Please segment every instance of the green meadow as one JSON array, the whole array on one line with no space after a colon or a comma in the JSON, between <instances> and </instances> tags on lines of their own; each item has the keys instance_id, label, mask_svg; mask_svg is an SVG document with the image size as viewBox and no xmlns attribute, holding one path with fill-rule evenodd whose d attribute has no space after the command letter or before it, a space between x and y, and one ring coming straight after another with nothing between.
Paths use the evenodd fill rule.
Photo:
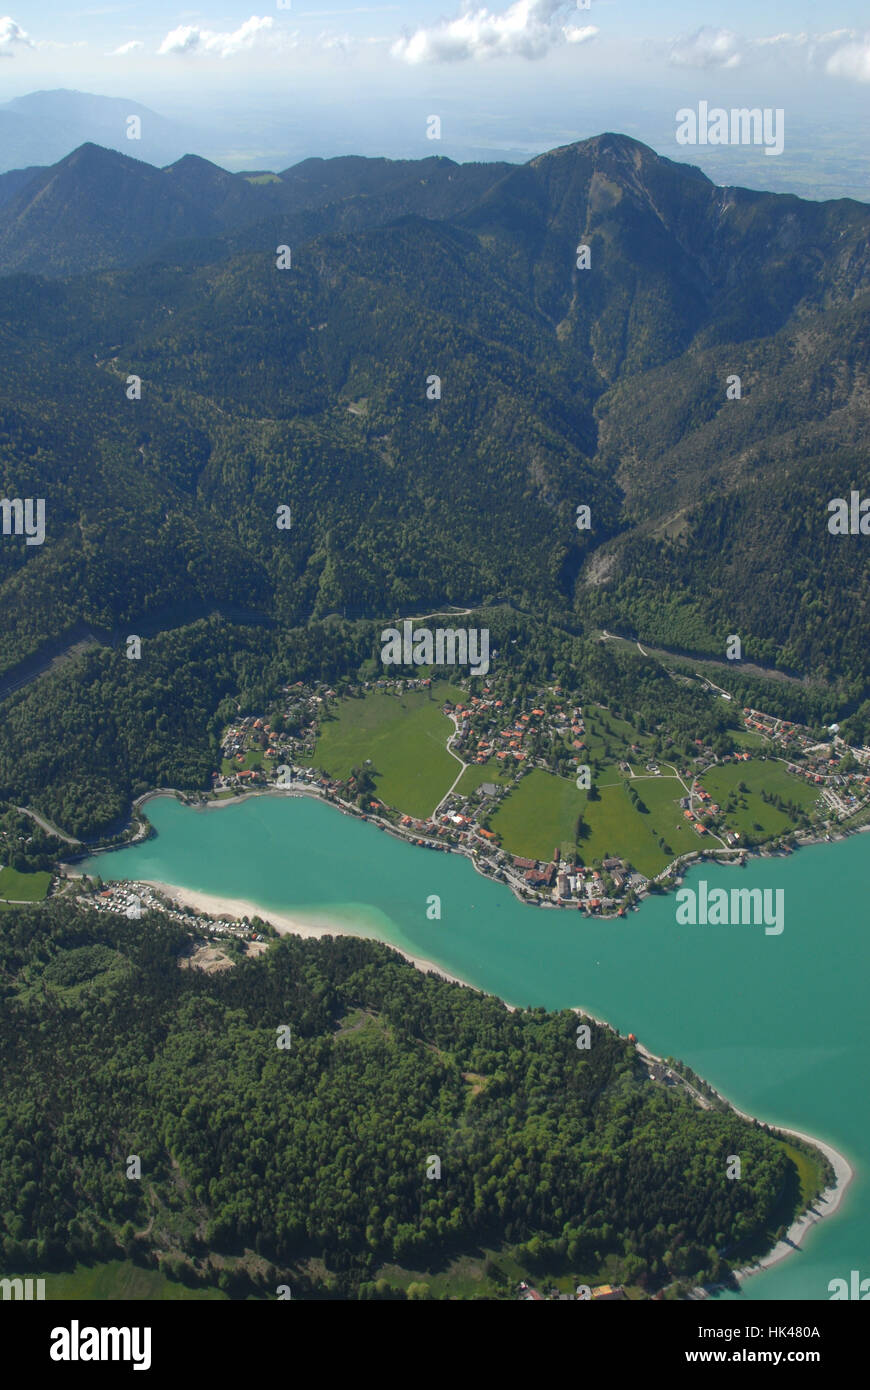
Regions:
<instances>
[{"instance_id":1,"label":"green meadow","mask_svg":"<svg viewBox=\"0 0 870 1390\"><path fill-rule=\"evenodd\" d=\"M754 750L764 746L770 746L770 739L754 730L749 730L742 728L729 729L729 735L737 747L747 750Z\"/></svg>"},{"instance_id":2,"label":"green meadow","mask_svg":"<svg viewBox=\"0 0 870 1390\"><path fill-rule=\"evenodd\" d=\"M456 788L457 794L470 795L483 783L492 783L503 787L510 786L514 780L514 773L506 771L502 763L494 758L481 765L472 763L468 766Z\"/></svg>"},{"instance_id":3,"label":"green meadow","mask_svg":"<svg viewBox=\"0 0 870 1390\"><path fill-rule=\"evenodd\" d=\"M701 784L726 813L727 826L741 833L779 835L793 828L794 823L790 817L776 807L765 803L761 796L762 791L779 796L786 802L793 802L808 811L818 799L819 791L804 781L788 773L783 763L770 759L762 760L754 759L747 763L719 765L702 775ZM742 794L738 789L742 782L748 791ZM726 810L732 800L736 803L732 811ZM761 825L761 832L754 828Z\"/></svg>"},{"instance_id":4,"label":"green meadow","mask_svg":"<svg viewBox=\"0 0 870 1390\"><path fill-rule=\"evenodd\" d=\"M663 867L668 860L651 839L646 817L637 812L622 789L621 785L602 788L600 800L586 803L583 813L589 828L589 834L578 842L577 848L581 861L585 864L611 856L623 857L639 872L649 875Z\"/></svg>"},{"instance_id":5,"label":"green meadow","mask_svg":"<svg viewBox=\"0 0 870 1390\"><path fill-rule=\"evenodd\" d=\"M659 777L644 775L636 779L633 784L641 800L648 809L648 814L639 815L652 842L642 847L653 856L646 862L657 864L653 872L657 873L676 856L704 848L705 837L698 836L692 827L694 822L686 819L678 802L687 794L679 779L663 774ZM673 852L663 852L658 844L659 837L663 839ZM639 871L649 875L650 870L632 859ZM629 800L623 791L623 800Z\"/></svg>"},{"instance_id":6,"label":"green meadow","mask_svg":"<svg viewBox=\"0 0 870 1390\"><path fill-rule=\"evenodd\" d=\"M88 1266L78 1263L72 1272L45 1275L46 1300L90 1301L117 1300L226 1300L227 1295L216 1288L189 1288L177 1281L168 1278L158 1270L142 1268L129 1260L115 1260Z\"/></svg>"},{"instance_id":7,"label":"green meadow","mask_svg":"<svg viewBox=\"0 0 870 1390\"><path fill-rule=\"evenodd\" d=\"M0 872L0 898L12 901L42 901L46 896L51 880L51 874L47 872L22 873L5 866Z\"/></svg>"},{"instance_id":8,"label":"green meadow","mask_svg":"<svg viewBox=\"0 0 870 1390\"><path fill-rule=\"evenodd\" d=\"M593 705L584 706L584 721L585 731L581 738L586 746L581 750L573 750L581 761L594 759L606 762L611 760L615 762L628 754L632 743L636 743L645 751L650 741L623 719L610 712Z\"/></svg>"},{"instance_id":9,"label":"green meadow","mask_svg":"<svg viewBox=\"0 0 870 1390\"><path fill-rule=\"evenodd\" d=\"M588 802L583 814L590 833L579 842L578 851L585 863L615 855L624 859L636 870L648 877L658 875L676 856L702 848L701 840L683 816L678 800L686 794L682 785L675 777L640 777L632 783L647 811L641 813L632 803L623 788L621 778L618 785L601 787L601 800ZM667 849L658 844L663 839Z\"/></svg>"},{"instance_id":10,"label":"green meadow","mask_svg":"<svg viewBox=\"0 0 870 1390\"><path fill-rule=\"evenodd\" d=\"M576 846L575 828L586 799L585 793L578 791L573 781L557 777L540 769L534 769L524 778L492 816L490 823L491 829L500 837L503 848L512 854L545 861L551 860L554 846L559 845L561 853L573 854Z\"/></svg>"},{"instance_id":11,"label":"green meadow","mask_svg":"<svg viewBox=\"0 0 870 1390\"><path fill-rule=\"evenodd\" d=\"M333 778L345 779L353 767L371 759L379 799L403 813L422 818L429 815L460 773L460 765L445 747L453 726L441 710L445 700L463 702L468 698L463 691L446 683L437 683L427 690L404 691L401 695L379 691L368 692L363 698L350 698L340 701L336 713L323 720L311 762Z\"/></svg>"},{"instance_id":12,"label":"green meadow","mask_svg":"<svg viewBox=\"0 0 870 1390\"><path fill-rule=\"evenodd\" d=\"M622 857L648 878L660 872L676 855L701 848L703 843L683 817L678 801L686 792L676 777L645 777L633 783L648 812L638 812L623 789L621 777L611 776L609 784L598 783L600 798L592 801L570 781L535 768L492 816L491 826L501 837L502 846L512 854L549 861L557 843L562 854L577 853L584 864L612 856ZM585 825L579 841L574 838L578 818L582 814ZM659 837L665 840L669 853L660 847Z\"/></svg>"},{"instance_id":13,"label":"green meadow","mask_svg":"<svg viewBox=\"0 0 870 1390\"><path fill-rule=\"evenodd\" d=\"M273 768L275 760L267 755L261 749L250 749L245 752L243 759L222 759L221 768L222 775L227 776L249 770L264 770L268 772Z\"/></svg>"}]
</instances>

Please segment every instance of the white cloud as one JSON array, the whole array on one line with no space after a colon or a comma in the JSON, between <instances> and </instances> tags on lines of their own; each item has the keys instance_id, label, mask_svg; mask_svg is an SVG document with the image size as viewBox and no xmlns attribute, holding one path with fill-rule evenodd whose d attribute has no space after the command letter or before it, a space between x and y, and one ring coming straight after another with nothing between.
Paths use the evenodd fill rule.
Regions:
<instances>
[{"instance_id":1,"label":"white cloud","mask_svg":"<svg viewBox=\"0 0 870 1390\"><path fill-rule=\"evenodd\" d=\"M120 46L111 52L108 56L124 56L129 54L144 47L143 41L133 40Z\"/></svg>"},{"instance_id":2,"label":"white cloud","mask_svg":"<svg viewBox=\"0 0 870 1390\"><path fill-rule=\"evenodd\" d=\"M597 27L592 25L586 26L567 26L563 27L562 32L566 42L570 44L581 43L585 42L593 38L599 32Z\"/></svg>"},{"instance_id":3,"label":"white cloud","mask_svg":"<svg viewBox=\"0 0 870 1390\"><path fill-rule=\"evenodd\" d=\"M180 26L166 35L158 51L160 55L202 52L215 53L222 57L228 57L251 48L269 33L273 26L273 18L252 16L233 32L218 32L200 28L192 25Z\"/></svg>"},{"instance_id":4,"label":"white cloud","mask_svg":"<svg viewBox=\"0 0 870 1390\"><path fill-rule=\"evenodd\" d=\"M570 7L565 0L516 0L506 11L494 12L484 8L467 8L457 18L441 20L433 26L421 28L396 40L391 49L392 55L410 64L457 61L495 57L542 58L549 50L564 43L577 44L592 39L599 30L594 26L582 27L559 25L558 16Z\"/></svg>"},{"instance_id":5,"label":"white cloud","mask_svg":"<svg viewBox=\"0 0 870 1390\"><path fill-rule=\"evenodd\" d=\"M825 69L829 75L864 82L870 82L870 35L862 41L848 43L836 49L828 58Z\"/></svg>"},{"instance_id":6,"label":"white cloud","mask_svg":"<svg viewBox=\"0 0 870 1390\"><path fill-rule=\"evenodd\" d=\"M778 34L759 38L753 41L757 47L776 45L786 45L805 46L809 40L809 36L803 32L795 34L788 32L783 32Z\"/></svg>"},{"instance_id":7,"label":"white cloud","mask_svg":"<svg viewBox=\"0 0 870 1390\"><path fill-rule=\"evenodd\" d=\"M805 72L816 73L826 70L827 74L870 82L870 33L862 37L853 30L843 28L822 33L784 32L749 39L726 29L707 26L689 35L670 40L669 65L709 69L730 69L764 60L797 62Z\"/></svg>"},{"instance_id":8,"label":"white cloud","mask_svg":"<svg viewBox=\"0 0 870 1390\"><path fill-rule=\"evenodd\" d=\"M743 56L741 42L736 34L726 29L704 26L691 35L681 37L673 41L668 60L671 65L702 68L733 68L739 65Z\"/></svg>"},{"instance_id":9,"label":"white cloud","mask_svg":"<svg viewBox=\"0 0 870 1390\"><path fill-rule=\"evenodd\" d=\"M16 45L34 48L33 42L17 22L10 17L0 17L0 57L10 58L14 56L14 49Z\"/></svg>"}]
</instances>

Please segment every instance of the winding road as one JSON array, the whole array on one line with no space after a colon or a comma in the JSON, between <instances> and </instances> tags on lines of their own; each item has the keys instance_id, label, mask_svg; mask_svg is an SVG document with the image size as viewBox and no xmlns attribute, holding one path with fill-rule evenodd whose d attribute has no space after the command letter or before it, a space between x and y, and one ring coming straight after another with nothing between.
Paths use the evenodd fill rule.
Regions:
<instances>
[{"instance_id":1,"label":"winding road","mask_svg":"<svg viewBox=\"0 0 870 1390\"><path fill-rule=\"evenodd\" d=\"M83 842L66 834L40 814L27 807L17 806L16 810L20 813L26 815L36 822L45 831L68 844L79 847Z\"/></svg>"}]
</instances>

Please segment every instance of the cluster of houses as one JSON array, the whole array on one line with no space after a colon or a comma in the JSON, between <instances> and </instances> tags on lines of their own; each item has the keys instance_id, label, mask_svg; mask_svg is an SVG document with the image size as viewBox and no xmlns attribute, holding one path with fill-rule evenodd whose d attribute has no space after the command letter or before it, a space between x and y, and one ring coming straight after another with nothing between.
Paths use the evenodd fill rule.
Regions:
<instances>
[{"instance_id":1,"label":"cluster of houses","mask_svg":"<svg viewBox=\"0 0 870 1390\"><path fill-rule=\"evenodd\" d=\"M770 716L750 708L743 708L745 726L762 734L791 751L793 756L800 752L801 760L786 763L788 772L819 788L821 800L838 822L852 816L870 803L870 749L863 747L849 747L839 735L839 725L831 725L827 732L832 735L831 741L818 742L807 727ZM852 764L847 771L841 768L847 756L851 754Z\"/></svg>"},{"instance_id":2,"label":"cluster of houses","mask_svg":"<svg viewBox=\"0 0 870 1390\"><path fill-rule=\"evenodd\" d=\"M748 730L760 733L775 742L785 744L792 741L800 742L802 736L802 727L750 707L744 707L742 712L744 725Z\"/></svg>"},{"instance_id":3,"label":"cluster of houses","mask_svg":"<svg viewBox=\"0 0 870 1390\"><path fill-rule=\"evenodd\" d=\"M212 776L214 790L267 785L272 769L285 762L311 755L314 749L318 720L324 703L335 696L336 692L327 686L308 687L302 681L282 688L286 716L292 716L295 733L273 729L267 718L243 715L232 722L224 732L221 750L223 761L230 766ZM252 753L271 760L271 767L245 767Z\"/></svg>"},{"instance_id":4,"label":"cluster of houses","mask_svg":"<svg viewBox=\"0 0 870 1390\"><path fill-rule=\"evenodd\" d=\"M551 901L559 905L573 902L579 909L592 913L605 912L617 907L621 916L625 910L619 903L619 898L629 890L640 896L644 895L648 882L644 876L633 871L625 861L614 856L603 861L602 871L580 865L572 865L562 859L556 846L552 861L545 863L515 856L510 861L514 876L522 876L518 886L527 888L549 897Z\"/></svg>"},{"instance_id":5,"label":"cluster of houses","mask_svg":"<svg viewBox=\"0 0 870 1390\"><path fill-rule=\"evenodd\" d=\"M374 689L384 692L389 691L395 691L400 694L404 691L430 688L432 683L431 678L404 678L398 679L380 678L375 681L367 680L361 683L361 690L366 691Z\"/></svg>"},{"instance_id":6,"label":"cluster of houses","mask_svg":"<svg viewBox=\"0 0 870 1390\"><path fill-rule=\"evenodd\" d=\"M855 790L849 787L845 776L834 775L828 779L828 784L822 787L821 798L837 820L841 821L853 815L870 803L870 777L862 773L852 775L852 781L858 785Z\"/></svg>"},{"instance_id":7,"label":"cluster of houses","mask_svg":"<svg viewBox=\"0 0 870 1390\"><path fill-rule=\"evenodd\" d=\"M807 751L816 745L811 730L805 726L766 713L750 707L744 707L742 712L744 725L747 729L761 734L783 748L791 747Z\"/></svg>"},{"instance_id":8,"label":"cluster of houses","mask_svg":"<svg viewBox=\"0 0 870 1390\"><path fill-rule=\"evenodd\" d=\"M679 803L684 818L692 824L694 830L699 837L705 836L710 828L717 824L722 813L719 805L713 801L711 795L696 781L693 786L692 795L681 798ZM723 831L723 837L729 848L739 845L740 836L738 832ZM699 804L695 805L695 799Z\"/></svg>"},{"instance_id":9,"label":"cluster of houses","mask_svg":"<svg viewBox=\"0 0 870 1390\"><path fill-rule=\"evenodd\" d=\"M551 713L540 707L516 714L506 709L504 700L497 697L492 689L485 688L482 696L469 696L469 702L445 703L443 710L456 724L456 734L452 741L452 748L463 753L464 760L481 765L493 759L509 766L521 765L534 757L533 745L537 734L546 732L563 738L581 761L586 744L584 738L585 728L581 707L556 706Z\"/></svg>"},{"instance_id":10,"label":"cluster of houses","mask_svg":"<svg viewBox=\"0 0 870 1390\"><path fill-rule=\"evenodd\" d=\"M859 764L870 767L870 747L850 747L839 734L839 725L833 724L826 731L832 736L829 741L819 741L807 726L780 719L746 706L742 711L744 724L746 728L762 734L775 743L802 753L808 762L818 764L823 776L825 763L837 764L850 752ZM802 773L807 769L802 765L790 770Z\"/></svg>"},{"instance_id":11,"label":"cluster of houses","mask_svg":"<svg viewBox=\"0 0 870 1390\"><path fill-rule=\"evenodd\" d=\"M98 911L106 912L135 919L148 909L158 910L184 927L202 932L205 925L201 917L172 906L147 883L131 881L118 883L92 894L77 895L77 902ZM232 936L246 940L264 941L264 937L243 922L224 920L214 921L208 920L206 929L209 936Z\"/></svg>"},{"instance_id":12,"label":"cluster of houses","mask_svg":"<svg viewBox=\"0 0 870 1390\"><path fill-rule=\"evenodd\" d=\"M819 787L842 788L854 787L860 798L866 797L868 793L862 789L870 787L870 777L866 765L847 771L840 771L846 752L852 751L843 746L822 745L814 748L808 753L804 763L787 763L788 771Z\"/></svg>"}]
</instances>

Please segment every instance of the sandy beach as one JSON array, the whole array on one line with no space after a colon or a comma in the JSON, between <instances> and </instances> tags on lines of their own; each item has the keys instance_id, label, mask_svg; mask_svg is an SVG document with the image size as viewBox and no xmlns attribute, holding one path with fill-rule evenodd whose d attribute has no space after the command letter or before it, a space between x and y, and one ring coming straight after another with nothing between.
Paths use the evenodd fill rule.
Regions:
<instances>
[{"instance_id":1,"label":"sandy beach","mask_svg":"<svg viewBox=\"0 0 870 1390\"><path fill-rule=\"evenodd\" d=\"M154 880L141 880L169 900L198 912L229 920L258 917L268 922L281 934L293 934L308 938L345 935L374 940L380 939L361 931L355 932L344 922L338 923L320 919L312 920L266 908L251 901L224 897L203 891L184 888ZM448 981L472 988L467 982L447 972L433 962L415 955L389 943L384 943L389 945L422 972L435 974Z\"/></svg>"},{"instance_id":2,"label":"sandy beach","mask_svg":"<svg viewBox=\"0 0 870 1390\"><path fill-rule=\"evenodd\" d=\"M740 1281L764 1269L772 1267L800 1247L805 1234L822 1220L834 1214L842 1202L849 1184L854 1176L854 1171L845 1156L824 1141L794 1129L771 1125L779 1134L795 1136L824 1153L835 1172L835 1183L823 1191L810 1208L791 1225L784 1238L769 1253L750 1265L735 1271L735 1277ZM754 1118L732 1106L737 1114L749 1119Z\"/></svg>"}]
</instances>

